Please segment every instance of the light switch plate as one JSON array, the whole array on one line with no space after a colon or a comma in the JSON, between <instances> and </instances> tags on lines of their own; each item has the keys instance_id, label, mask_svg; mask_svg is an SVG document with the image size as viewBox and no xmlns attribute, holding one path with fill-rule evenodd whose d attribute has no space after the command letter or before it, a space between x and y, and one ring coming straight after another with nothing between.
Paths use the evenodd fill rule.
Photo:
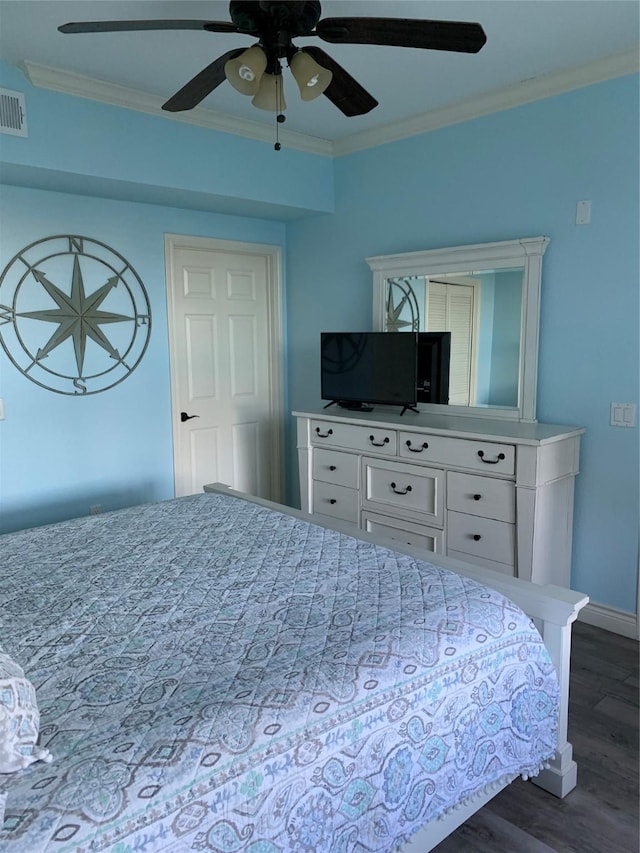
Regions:
<instances>
[{"instance_id":1,"label":"light switch plate","mask_svg":"<svg viewBox=\"0 0 640 853\"><path fill-rule=\"evenodd\" d=\"M591 219L591 200L582 200L577 202L576 209L576 225L586 225L590 223Z\"/></svg>"},{"instance_id":2,"label":"light switch plate","mask_svg":"<svg viewBox=\"0 0 640 853\"><path fill-rule=\"evenodd\" d=\"M626 403L611 402L611 414L610 425L620 427L636 427L636 404Z\"/></svg>"}]
</instances>

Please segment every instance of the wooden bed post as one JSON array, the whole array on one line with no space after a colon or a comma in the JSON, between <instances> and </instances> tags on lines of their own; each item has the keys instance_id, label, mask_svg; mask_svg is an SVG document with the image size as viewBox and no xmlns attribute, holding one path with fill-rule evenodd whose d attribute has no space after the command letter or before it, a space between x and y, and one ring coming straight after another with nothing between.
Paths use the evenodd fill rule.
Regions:
<instances>
[{"instance_id":1,"label":"wooden bed post","mask_svg":"<svg viewBox=\"0 0 640 853\"><path fill-rule=\"evenodd\" d=\"M568 716L571 638L571 625L575 617L568 624L560 625L544 620L539 629L556 670L560 688L560 704L558 726L558 745L554 759L550 763L550 768L542 771L530 781L560 798L564 797L577 785L577 765L573 758L572 744L568 742Z\"/></svg>"}]
</instances>

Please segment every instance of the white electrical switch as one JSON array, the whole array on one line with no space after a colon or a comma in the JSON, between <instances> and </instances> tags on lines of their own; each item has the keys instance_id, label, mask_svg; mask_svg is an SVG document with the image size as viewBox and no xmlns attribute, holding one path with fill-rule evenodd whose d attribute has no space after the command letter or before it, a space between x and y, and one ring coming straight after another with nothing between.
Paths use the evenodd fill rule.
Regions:
<instances>
[{"instance_id":1,"label":"white electrical switch","mask_svg":"<svg viewBox=\"0 0 640 853\"><path fill-rule=\"evenodd\" d=\"M611 414L610 425L620 427L635 427L636 423L636 405L628 403L617 403L615 402L611 404Z\"/></svg>"},{"instance_id":2,"label":"white electrical switch","mask_svg":"<svg viewBox=\"0 0 640 853\"><path fill-rule=\"evenodd\" d=\"M576 213L576 225L585 225L590 223L591 213L591 200L582 200L577 202Z\"/></svg>"}]
</instances>

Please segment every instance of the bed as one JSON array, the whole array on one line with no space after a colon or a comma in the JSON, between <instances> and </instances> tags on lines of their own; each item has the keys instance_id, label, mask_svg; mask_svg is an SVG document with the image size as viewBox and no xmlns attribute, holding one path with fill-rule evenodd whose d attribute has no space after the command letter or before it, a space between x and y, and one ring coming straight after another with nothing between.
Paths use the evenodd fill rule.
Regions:
<instances>
[{"instance_id":1,"label":"bed","mask_svg":"<svg viewBox=\"0 0 640 853\"><path fill-rule=\"evenodd\" d=\"M299 512L213 485L205 493L6 535L0 540L0 647L23 671L37 698L39 737L27 767L0 777L6 801L0 840L2 853L200 851L262 853L428 850L517 776L530 777L560 797L575 785L575 766L566 734L571 623L588 599L569 590L531 585L427 554L328 527Z\"/></svg>"}]
</instances>

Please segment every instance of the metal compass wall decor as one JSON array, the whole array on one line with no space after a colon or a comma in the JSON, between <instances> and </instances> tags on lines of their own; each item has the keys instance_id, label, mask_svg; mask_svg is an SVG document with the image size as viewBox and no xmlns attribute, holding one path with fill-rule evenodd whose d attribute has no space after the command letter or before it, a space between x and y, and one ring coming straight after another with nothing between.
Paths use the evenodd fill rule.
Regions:
<instances>
[{"instance_id":1,"label":"metal compass wall decor","mask_svg":"<svg viewBox=\"0 0 640 853\"><path fill-rule=\"evenodd\" d=\"M140 362L147 348L151 327L151 312L147 294L140 277L124 257L104 243L78 235L59 235L31 243L13 257L0 276L0 342L9 358L23 375L42 387L60 394L75 395L95 394L113 387L128 377Z\"/></svg>"},{"instance_id":2,"label":"metal compass wall decor","mask_svg":"<svg viewBox=\"0 0 640 853\"><path fill-rule=\"evenodd\" d=\"M416 295L411 285L409 278L395 278L386 280L388 288L386 306L386 332L398 332L409 327L410 331L420 331L420 311Z\"/></svg>"}]
</instances>

